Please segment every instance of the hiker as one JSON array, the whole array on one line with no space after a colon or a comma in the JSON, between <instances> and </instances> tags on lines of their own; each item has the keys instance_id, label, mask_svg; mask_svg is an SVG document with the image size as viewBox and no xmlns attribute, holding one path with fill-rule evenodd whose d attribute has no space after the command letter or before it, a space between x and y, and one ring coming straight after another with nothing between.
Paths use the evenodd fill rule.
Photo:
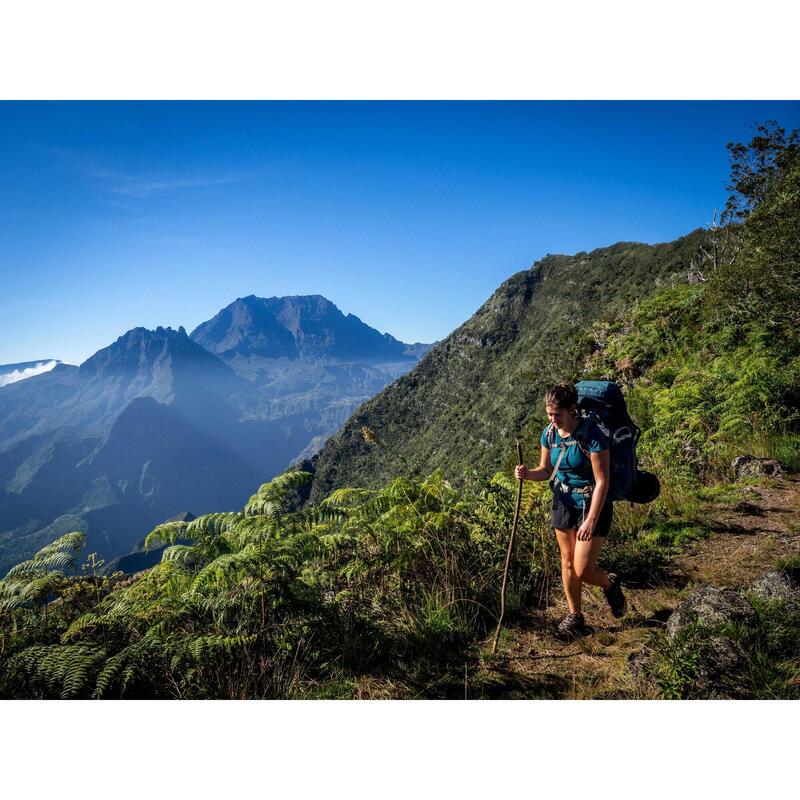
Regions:
<instances>
[{"instance_id":1,"label":"hiker","mask_svg":"<svg viewBox=\"0 0 800 800\"><path fill-rule=\"evenodd\" d=\"M610 480L610 458L608 438L593 419L582 419L577 411L578 394L573 383L562 383L549 389L545 396L545 409L550 422L541 435L541 460L538 468L530 469L524 464L516 466L516 479L534 481L549 480L553 493L551 524L554 528L561 554L562 576L569 613L558 627L558 637L567 640L586 635L592 631L586 624L581 609L581 592L583 582L601 587L614 617L622 617L627 608L618 575L607 573L597 567L597 559L611 525L614 505L607 498Z\"/></svg>"}]
</instances>

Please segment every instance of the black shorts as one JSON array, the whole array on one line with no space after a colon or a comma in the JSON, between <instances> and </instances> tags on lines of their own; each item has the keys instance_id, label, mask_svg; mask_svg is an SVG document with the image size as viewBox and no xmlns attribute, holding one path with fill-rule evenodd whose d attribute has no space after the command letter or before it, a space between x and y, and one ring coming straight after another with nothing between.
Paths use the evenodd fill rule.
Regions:
<instances>
[{"instance_id":1,"label":"black shorts","mask_svg":"<svg viewBox=\"0 0 800 800\"><path fill-rule=\"evenodd\" d=\"M584 514L582 509L564 505L561 501L560 492L554 492L552 506L551 524L555 528L563 530L576 529L580 527ZM610 531L613 515L613 505L612 501L607 501L600 512L592 537L606 537Z\"/></svg>"}]
</instances>

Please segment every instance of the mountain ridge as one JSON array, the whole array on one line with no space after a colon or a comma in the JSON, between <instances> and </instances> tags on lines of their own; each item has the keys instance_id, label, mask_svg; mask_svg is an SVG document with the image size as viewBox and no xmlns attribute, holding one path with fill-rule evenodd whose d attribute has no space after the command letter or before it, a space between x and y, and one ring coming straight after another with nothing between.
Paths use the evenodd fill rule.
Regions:
<instances>
[{"instance_id":1,"label":"mountain ridge","mask_svg":"<svg viewBox=\"0 0 800 800\"><path fill-rule=\"evenodd\" d=\"M549 255L503 282L473 316L430 350L412 370L361 406L313 458L315 476L310 501L317 502L343 486L377 487L395 475L420 476L441 468L448 480L461 481L466 470L485 474L509 467L515 456L515 438L523 437L528 455L544 419L539 404L546 385L579 376L587 351L591 326L631 305L662 281L685 276L705 231L698 229L672 242L658 244L620 243L571 256ZM381 444L366 442L361 428L369 427Z\"/></svg>"}]
</instances>

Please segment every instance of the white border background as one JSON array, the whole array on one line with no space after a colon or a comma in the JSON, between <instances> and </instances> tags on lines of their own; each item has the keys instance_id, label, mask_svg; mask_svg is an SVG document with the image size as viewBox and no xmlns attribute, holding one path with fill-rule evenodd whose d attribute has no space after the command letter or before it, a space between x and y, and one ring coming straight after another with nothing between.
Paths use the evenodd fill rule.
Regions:
<instances>
[{"instance_id":1,"label":"white border background","mask_svg":"<svg viewBox=\"0 0 800 800\"><path fill-rule=\"evenodd\" d=\"M797 98L796 13L785 1L673 0L669 5L631 0L545 2L514 0L393 0L295 0L279 3L262 0L117 0L28 0L24 3L11 1L0 11L0 96L9 99L238 99L678 99L788 99Z\"/></svg>"},{"instance_id":2,"label":"white border background","mask_svg":"<svg viewBox=\"0 0 800 800\"><path fill-rule=\"evenodd\" d=\"M0 11L0 98L16 99L797 99L797 13L781 2L672 2L669 6L629 1L547 3L473 0L294 2L87 1L49 2L29 0ZM768 797L793 785L797 705L783 702L449 702L49 703L0 701L0 749L3 795L134 798L142 795L220 798L280 794L337 798L432 796L439 798L559 797Z\"/></svg>"}]
</instances>

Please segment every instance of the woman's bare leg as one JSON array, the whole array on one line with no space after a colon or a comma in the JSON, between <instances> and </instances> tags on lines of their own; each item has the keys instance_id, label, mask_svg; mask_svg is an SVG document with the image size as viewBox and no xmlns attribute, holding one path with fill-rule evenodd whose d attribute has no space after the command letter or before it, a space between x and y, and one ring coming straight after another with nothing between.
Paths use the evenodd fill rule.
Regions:
<instances>
[{"instance_id":1,"label":"woman's bare leg","mask_svg":"<svg viewBox=\"0 0 800 800\"><path fill-rule=\"evenodd\" d=\"M574 567L574 556L576 545L576 529L561 530L556 528L555 531L561 554L562 580L569 609L571 613L581 613L581 580L576 574Z\"/></svg>"},{"instance_id":2,"label":"woman's bare leg","mask_svg":"<svg viewBox=\"0 0 800 800\"><path fill-rule=\"evenodd\" d=\"M610 588L612 584L606 572L598 568L596 564L599 553L606 537L597 537L587 541L575 540L573 554L573 569L578 579L582 582L601 587L606 590Z\"/></svg>"}]
</instances>

